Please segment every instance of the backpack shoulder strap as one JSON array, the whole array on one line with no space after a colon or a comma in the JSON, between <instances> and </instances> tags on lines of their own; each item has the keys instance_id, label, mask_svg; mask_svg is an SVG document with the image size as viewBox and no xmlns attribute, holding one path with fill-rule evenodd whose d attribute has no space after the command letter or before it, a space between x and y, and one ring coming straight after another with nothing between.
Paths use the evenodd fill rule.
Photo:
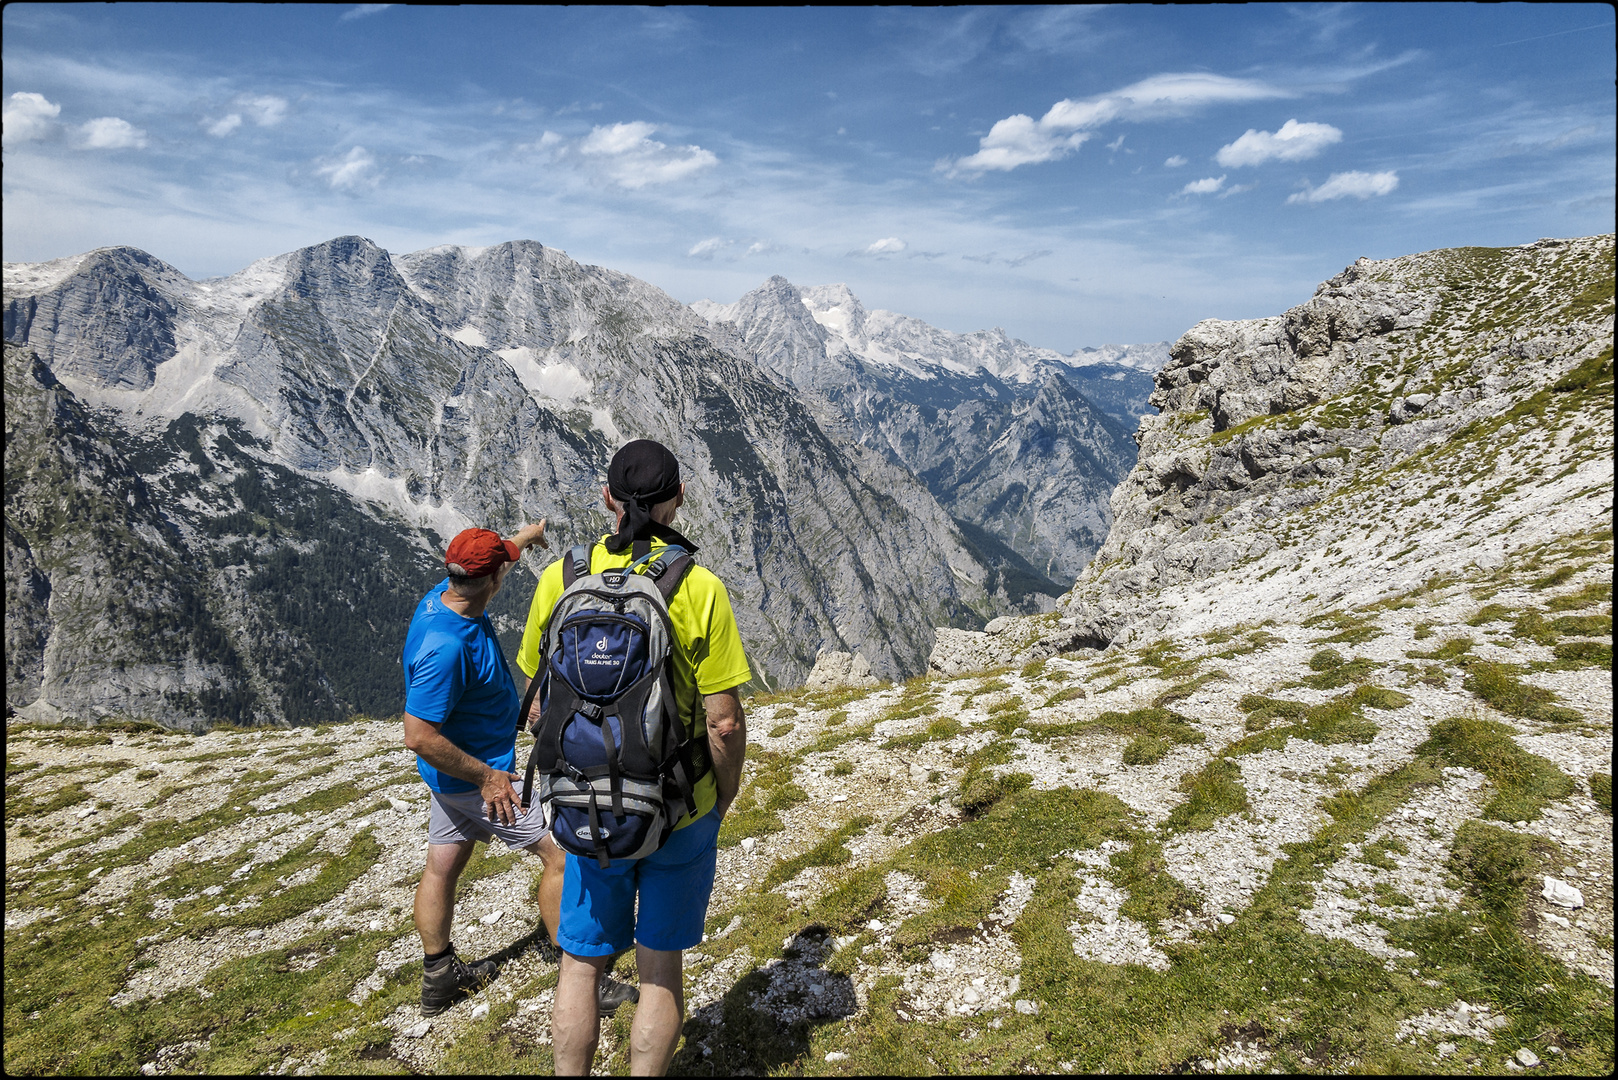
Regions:
<instances>
[{"instance_id":1,"label":"backpack shoulder strap","mask_svg":"<svg viewBox=\"0 0 1618 1080\"><path fill-rule=\"evenodd\" d=\"M694 556L680 545L671 545L657 549L638 560L629 568L633 571L644 564L644 574L652 579L658 590L666 608L687 572L694 564Z\"/></svg>"},{"instance_id":2,"label":"backpack shoulder strap","mask_svg":"<svg viewBox=\"0 0 1618 1080\"><path fill-rule=\"evenodd\" d=\"M695 564L694 557L687 552L668 562L659 561L655 564L655 568L650 572L666 607L670 604L674 594L688 572Z\"/></svg>"},{"instance_id":3,"label":"backpack shoulder strap","mask_svg":"<svg viewBox=\"0 0 1618 1080\"><path fill-rule=\"evenodd\" d=\"M591 556L593 544L581 544L572 547L564 564L562 574L562 582L564 590L570 587L578 578L590 576Z\"/></svg>"}]
</instances>

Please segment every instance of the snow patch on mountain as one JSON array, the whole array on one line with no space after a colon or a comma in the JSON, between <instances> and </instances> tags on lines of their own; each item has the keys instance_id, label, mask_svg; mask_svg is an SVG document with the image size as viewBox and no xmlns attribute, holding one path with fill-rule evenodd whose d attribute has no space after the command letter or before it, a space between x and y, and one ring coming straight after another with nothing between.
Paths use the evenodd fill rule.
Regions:
<instances>
[{"instance_id":1,"label":"snow patch on mountain","mask_svg":"<svg viewBox=\"0 0 1618 1080\"><path fill-rule=\"evenodd\" d=\"M4 262L3 267L4 290L8 294L27 294L47 291L71 276L94 251L82 254L36 263Z\"/></svg>"},{"instance_id":2,"label":"snow patch on mountain","mask_svg":"<svg viewBox=\"0 0 1618 1080\"><path fill-rule=\"evenodd\" d=\"M504 359L529 393L541 402L552 401L569 403L583 400L589 396L592 388L589 380L574 366L561 362L546 364L530 347L518 347L496 351Z\"/></svg>"},{"instance_id":3,"label":"snow patch on mountain","mask_svg":"<svg viewBox=\"0 0 1618 1080\"><path fill-rule=\"evenodd\" d=\"M315 475L363 503L377 503L414 526L431 528L442 537L452 537L464 529L476 524L450 503L419 502L411 498L403 476L388 476L373 466L357 473L341 469Z\"/></svg>"},{"instance_id":4,"label":"snow patch on mountain","mask_svg":"<svg viewBox=\"0 0 1618 1080\"><path fill-rule=\"evenodd\" d=\"M792 286L815 321L827 334L827 356L844 355L923 380L933 380L945 373L970 377L986 373L1003 381L1028 386L1073 369L1110 364L1151 374L1167 364L1169 342L1099 346L1064 354L1010 337L1001 327L964 334L937 328L919 319L883 309L866 309L845 283L803 287ZM690 309L710 323L736 323L742 318L742 301L726 305L705 298L690 305ZM1101 376L1121 380L1124 374Z\"/></svg>"},{"instance_id":5,"label":"snow patch on mountain","mask_svg":"<svg viewBox=\"0 0 1618 1080\"><path fill-rule=\"evenodd\" d=\"M1149 374L1154 374L1165 367L1169 359L1169 341L1123 345L1105 344L1096 348L1081 348L1068 355L1065 360L1070 367L1080 368L1103 364L1108 364L1129 368ZM1110 379L1120 379L1124 377L1121 373L1104 376Z\"/></svg>"}]
</instances>

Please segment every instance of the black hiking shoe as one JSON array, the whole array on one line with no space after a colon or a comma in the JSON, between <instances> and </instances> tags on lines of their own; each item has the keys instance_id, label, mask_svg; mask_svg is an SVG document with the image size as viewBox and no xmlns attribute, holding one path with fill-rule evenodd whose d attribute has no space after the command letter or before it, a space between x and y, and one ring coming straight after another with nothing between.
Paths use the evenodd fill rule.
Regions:
<instances>
[{"instance_id":1,"label":"black hiking shoe","mask_svg":"<svg viewBox=\"0 0 1618 1080\"><path fill-rule=\"evenodd\" d=\"M422 986L421 1015L428 1017L438 1015L462 998L481 989L492 981L498 973L498 966L493 960L484 960L470 965L452 953L448 961L434 968L424 970Z\"/></svg>"},{"instance_id":2,"label":"black hiking shoe","mask_svg":"<svg viewBox=\"0 0 1618 1080\"><path fill-rule=\"evenodd\" d=\"M611 1017L622 1004L638 1002L640 995L637 987L603 974L598 983L597 999L599 1017Z\"/></svg>"}]
</instances>

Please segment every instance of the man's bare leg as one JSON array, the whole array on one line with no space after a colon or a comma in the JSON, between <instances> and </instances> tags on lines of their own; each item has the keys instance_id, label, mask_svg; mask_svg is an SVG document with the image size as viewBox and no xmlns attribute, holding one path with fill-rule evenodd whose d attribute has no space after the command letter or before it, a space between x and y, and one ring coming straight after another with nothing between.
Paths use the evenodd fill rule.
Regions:
<instances>
[{"instance_id":1,"label":"man's bare leg","mask_svg":"<svg viewBox=\"0 0 1618 1080\"><path fill-rule=\"evenodd\" d=\"M456 884L473 852L474 844L471 840L448 844L429 844L426 865L414 899L414 921L425 952L428 956L439 953L450 946Z\"/></svg>"},{"instance_id":2,"label":"man's bare leg","mask_svg":"<svg viewBox=\"0 0 1618 1080\"><path fill-rule=\"evenodd\" d=\"M637 944L636 959L642 995L632 1023L630 1073L639 1076L660 1076L666 1073L679 1041L683 1022L683 952L653 950Z\"/></svg>"},{"instance_id":3,"label":"man's bare leg","mask_svg":"<svg viewBox=\"0 0 1618 1080\"><path fill-rule=\"evenodd\" d=\"M543 872L536 898L542 919L547 929L553 945L557 944L563 879L566 863L566 853L556 845L550 834L546 834L525 850L536 855L542 860Z\"/></svg>"},{"instance_id":4,"label":"man's bare leg","mask_svg":"<svg viewBox=\"0 0 1618 1080\"><path fill-rule=\"evenodd\" d=\"M584 1076L590 1074L599 1038L599 1019L597 1001L598 980L610 957L579 957L563 951L560 963L553 1018L552 1034L554 1067L557 1075Z\"/></svg>"}]
</instances>

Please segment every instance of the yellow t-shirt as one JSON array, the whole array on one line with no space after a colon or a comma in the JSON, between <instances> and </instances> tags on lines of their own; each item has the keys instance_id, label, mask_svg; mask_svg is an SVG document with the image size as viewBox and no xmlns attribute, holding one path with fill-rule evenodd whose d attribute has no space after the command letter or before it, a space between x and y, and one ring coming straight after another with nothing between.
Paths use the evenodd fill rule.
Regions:
<instances>
[{"instance_id":1,"label":"yellow t-shirt","mask_svg":"<svg viewBox=\"0 0 1618 1080\"><path fill-rule=\"evenodd\" d=\"M752 676L724 584L709 569L693 564L669 604L669 615L676 636L672 653L673 689L680 716L686 719L691 737L706 737L702 696L723 692L750 681ZM533 597L516 663L528 678L533 679L541 666L540 648L552 612L563 591L564 556L543 569ZM711 768L695 784L696 814L682 819L675 827L680 829L707 814L717 802L717 788ZM601 543L594 544L591 553L591 574L629 565L633 560L630 548L614 555ZM668 546L660 539L652 540L653 549Z\"/></svg>"}]
</instances>

